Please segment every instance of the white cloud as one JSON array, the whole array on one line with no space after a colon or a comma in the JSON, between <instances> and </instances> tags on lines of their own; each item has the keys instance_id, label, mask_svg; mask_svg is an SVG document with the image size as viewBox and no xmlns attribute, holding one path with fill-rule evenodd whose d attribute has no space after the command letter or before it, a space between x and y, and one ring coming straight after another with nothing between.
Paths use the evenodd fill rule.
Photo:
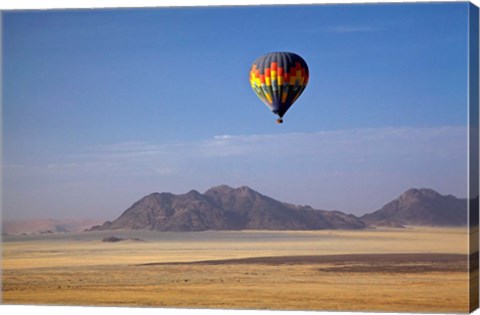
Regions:
<instances>
[{"instance_id":1,"label":"white cloud","mask_svg":"<svg viewBox=\"0 0 480 315\"><path fill-rule=\"evenodd\" d=\"M222 159L237 158L253 160L267 158L271 161L296 158L309 160L314 157L317 162L326 161L352 161L394 159L402 158L421 161L423 159L437 160L466 157L467 141L467 127L454 127L420 128L371 128L325 131L310 133L297 133L238 135L220 135L207 139L158 144L145 142L132 142L112 144L85 148L81 152L61 158L62 162L49 163L43 167L50 170L80 170L112 169L125 172L142 170L155 172L159 174L173 174L175 170L191 162L202 163L216 162ZM26 165L4 165L5 171L28 168ZM42 168L40 165L30 167Z\"/></svg>"},{"instance_id":2,"label":"white cloud","mask_svg":"<svg viewBox=\"0 0 480 315\"><path fill-rule=\"evenodd\" d=\"M193 155L205 157L232 156L248 156L252 157L267 156L280 158L284 156L312 156L338 159L342 158L349 159L363 157L378 158L390 155L417 157L445 158L466 154L467 132L465 127L413 128L371 128L344 130L326 131L311 133L296 133L257 135L225 135L196 143L190 150Z\"/></svg>"},{"instance_id":3,"label":"white cloud","mask_svg":"<svg viewBox=\"0 0 480 315\"><path fill-rule=\"evenodd\" d=\"M427 128L370 128L297 133L238 135L219 135L206 139L161 143L135 142L111 144L85 148L74 154L56 157L55 161L42 165L28 165L12 164L3 166L6 211L27 211L24 205L29 204L32 209L56 209L60 212L77 204L96 209L99 203L112 212L144 195L156 191L186 192L191 189L204 190L214 185L227 184L234 186L248 185L277 199L294 203L310 204L314 207L350 211L371 210L410 187L427 187L462 197L466 194L467 140L467 127L452 127ZM112 197L116 205L107 204L108 197Z\"/></svg>"}]
</instances>

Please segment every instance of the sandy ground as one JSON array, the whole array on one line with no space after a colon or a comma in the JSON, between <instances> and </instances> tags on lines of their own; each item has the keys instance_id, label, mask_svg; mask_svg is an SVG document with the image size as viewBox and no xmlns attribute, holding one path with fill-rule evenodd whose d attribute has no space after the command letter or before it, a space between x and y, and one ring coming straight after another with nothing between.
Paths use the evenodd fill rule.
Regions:
<instances>
[{"instance_id":1,"label":"sandy ground","mask_svg":"<svg viewBox=\"0 0 480 315\"><path fill-rule=\"evenodd\" d=\"M260 231L236 232L205 232L185 234L144 233L140 235L145 242L128 241L116 243L104 243L100 241L106 233L40 237L6 238L3 243L2 278L3 302L9 304L100 305L119 306L147 306L212 308L369 311L420 312L467 312L469 307L468 236L466 229L411 228L362 231L268 232ZM115 232L107 235L127 236L128 232Z\"/></svg>"}]
</instances>

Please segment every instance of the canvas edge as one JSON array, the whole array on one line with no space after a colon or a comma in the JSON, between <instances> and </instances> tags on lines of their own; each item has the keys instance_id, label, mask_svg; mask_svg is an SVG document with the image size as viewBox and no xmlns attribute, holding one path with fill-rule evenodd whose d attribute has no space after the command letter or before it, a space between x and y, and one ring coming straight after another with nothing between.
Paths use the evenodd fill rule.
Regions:
<instances>
[{"instance_id":1,"label":"canvas edge","mask_svg":"<svg viewBox=\"0 0 480 315\"><path fill-rule=\"evenodd\" d=\"M479 279L478 275L479 265L479 188L480 188L479 179L479 76L479 8L474 4L470 2L468 10L468 67L468 111L469 115L468 120L468 148L469 152L468 157L468 191L469 201L468 205L469 221L469 264L468 268L469 272L469 312L475 311L479 306ZM0 10L0 35L2 32L2 13ZM25 306L37 309L44 307L48 307L51 311L51 307L45 306ZM0 48L0 74L3 73L1 67L2 51ZM2 99L2 84L0 84L0 99ZM0 133L1 129L2 113L0 110ZM183 310L169 309L165 310L174 312ZM0 305L2 302L2 292L0 289ZM2 192L2 181L0 180L0 192ZM0 207L0 217L2 213L2 207ZM9 305L17 310L17 306ZM126 312L133 309L125 308ZM55 307L54 308L60 309L63 307ZM0 154L0 165L2 156ZM389 3L387 1L379 3ZM0 168L0 178L2 174ZM202 310L198 310L200 315ZM2 271L0 267L0 276ZM232 310L226 309L227 312ZM226 310L218 310L222 312Z\"/></svg>"},{"instance_id":2,"label":"canvas edge","mask_svg":"<svg viewBox=\"0 0 480 315\"><path fill-rule=\"evenodd\" d=\"M479 233L478 229L479 221L479 8L472 3L469 3L468 18L469 22L468 27L468 41L469 45L468 54L468 118L469 130L468 139L469 152L468 159L468 168L469 172L468 176L469 214L469 311L472 312L479 307L479 280L478 276L479 262Z\"/></svg>"}]
</instances>

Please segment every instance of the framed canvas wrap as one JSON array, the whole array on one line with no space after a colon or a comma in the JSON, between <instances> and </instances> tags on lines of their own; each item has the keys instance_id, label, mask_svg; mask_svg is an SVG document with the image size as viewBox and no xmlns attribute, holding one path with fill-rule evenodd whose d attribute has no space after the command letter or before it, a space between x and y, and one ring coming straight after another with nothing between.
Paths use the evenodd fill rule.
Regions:
<instances>
[{"instance_id":1,"label":"framed canvas wrap","mask_svg":"<svg viewBox=\"0 0 480 315\"><path fill-rule=\"evenodd\" d=\"M479 7L469 2L440 2L436 3L391 3L213 6L32 10L2 10L2 243L1 296L3 305L44 305L183 308L196 309L444 313L468 313L478 308L479 120Z\"/></svg>"}]
</instances>

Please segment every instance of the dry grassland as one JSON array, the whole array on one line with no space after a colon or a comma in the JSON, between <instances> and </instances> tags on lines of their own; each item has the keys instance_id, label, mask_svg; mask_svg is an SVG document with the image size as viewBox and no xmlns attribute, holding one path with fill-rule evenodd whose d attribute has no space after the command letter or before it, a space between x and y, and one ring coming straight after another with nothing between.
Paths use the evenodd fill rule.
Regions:
<instances>
[{"instance_id":1,"label":"dry grassland","mask_svg":"<svg viewBox=\"0 0 480 315\"><path fill-rule=\"evenodd\" d=\"M410 228L362 231L266 232L262 231L222 232L202 232L186 234L164 233L143 233L146 242L101 243L104 234L79 234L69 239L57 237L4 240L2 265L3 303L14 304L96 305L256 309L393 311L418 312L468 312L467 229ZM407 255L368 255L373 253L383 254L396 253L410 253Z\"/></svg>"}]
</instances>

